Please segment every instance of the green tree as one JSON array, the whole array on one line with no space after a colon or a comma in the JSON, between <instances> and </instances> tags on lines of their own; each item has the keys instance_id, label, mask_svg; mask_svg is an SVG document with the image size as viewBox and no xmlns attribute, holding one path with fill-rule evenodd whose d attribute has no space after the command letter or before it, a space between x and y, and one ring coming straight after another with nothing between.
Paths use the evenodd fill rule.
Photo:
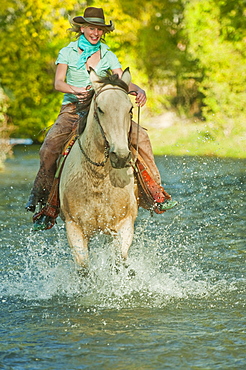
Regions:
<instances>
[{"instance_id":1,"label":"green tree","mask_svg":"<svg viewBox=\"0 0 246 370\"><path fill-rule=\"evenodd\" d=\"M69 26L69 17L82 13L86 6L103 7L107 20L112 19L116 26L116 31L106 37L106 42L120 59L123 68L130 66L134 82L148 89L148 107L157 113L166 108L192 114L202 114L205 119L214 121L214 130L221 128L228 134L233 130L239 130L246 114L245 97L246 62L245 57L245 0L133 0L76 1L54 0L5 0L0 9L1 42L0 47L0 82L5 94L9 97L8 122L13 122L17 128L15 135L28 136L38 140L43 138L39 131L54 123L63 95L53 90L55 62L59 50L70 41L70 36L66 31Z\"/></svg>"},{"instance_id":2,"label":"green tree","mask_svg":"<svg viewBox=\"0 0 246 370\"><path fill-rule=\"evenodd\" d=\"M242 102L246 102L246 89L245 91L246 77L245 20L246 12L244 0L238 0L234 1L226 0L191 0L186 2L184 16L188 42L188 50L191 60L194 60L199 67L202 74L202 79L198 88L203 97L202 102L202 112L204 117L208 120L214 122L216 128L222 128L225 134L230 134L246 116L246 105Z\"/></svg>"},{"instance_id":3,"label":"green tree","mask_svg":"<svg viewBox=\"0 0 246 370\"><path fill-rule=\"evenodd\" d=\"M184 5L182 0L136 0L133 2L130 0L118 0L118 2L114 1L107 1L113 4L112 7L117 3L116 32L112 38L119 46L118 54L121 55L124 62L128 60L131 66L135 75L139 77L139 82L145 85L148 89L148 93L149 97L148 106L157 111L163 110L163 107L169 108L176 107L181 111L192 112L199 110L198 103L200 96L197 88L201 75L197 65L187 56L187 39L183 29ZM119 42L116 41L119 34Z\"/></svg>"},{"instance_id":4,"label":"green tree","mask_svg":"<svg viewBox=\"0 0 246 370\"><path fill-rule=\"evenodd\" d=\"M9 142L9 138L10 134L13 129L13 127L7 124L7 117L6 113L9 105L8 99L4 93L2 88L0 86L0 143L1 147L0 156L0 169L1 171L4 167L4 162L7 157L11 152L11 146Z\"/></svg>"},{"instance_id":5,"label":"green tree","mask_svg":"<svg viewBox=\"0 0 246 370\"><path fill-rule=\"evenodd\" d=\"M68 11L74 8L75 4L74 0L69 2L62 0L49 0L45 1L37 0L21 0L7 1L0 8L1 41L0 50L1 63L0 66L0 80L5 92L8 96L10 100L10 104L8 112L9 118L17 128L15 132L15 136L29 136L35 139L40 139L40 130L52 124L58 109L61 96L54 91L53 84L55 67L54 64L58 51L62 45L62 41L67 37L66 33L69 23L67 22L68 16Z\"/></svg>"}]
</instances>

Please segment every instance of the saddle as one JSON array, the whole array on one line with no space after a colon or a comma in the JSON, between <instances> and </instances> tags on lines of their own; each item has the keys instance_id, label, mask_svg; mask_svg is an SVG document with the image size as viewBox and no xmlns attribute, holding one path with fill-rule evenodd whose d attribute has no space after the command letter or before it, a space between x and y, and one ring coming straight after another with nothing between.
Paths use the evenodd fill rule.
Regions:
<instances>
[{"instance_id":1,"label":"saddle","mask_svg":"<svg viewBox=\"0 0 246 370\"><path fill-rule=\"evenodd\" d=\"M148 167L141 156L137 152L135 148L131 145L130 149L135 159L132 163L138 188L138 200L139 206L150 211L161 215L166 210L159 210L158 205L166 200L171 199L171 196L165 191L163 187L157 184L154 180ZM77 138L77 133L73 135L65 146L61 156L59 160L57 169L47 203L40 211L33 216L33 223L35 223L40 217L47 216L49 217L49 221L45 229L49 229L53 227L60 212L59 187L60 176L66 159Z\"/></svg>"}]
</instances>

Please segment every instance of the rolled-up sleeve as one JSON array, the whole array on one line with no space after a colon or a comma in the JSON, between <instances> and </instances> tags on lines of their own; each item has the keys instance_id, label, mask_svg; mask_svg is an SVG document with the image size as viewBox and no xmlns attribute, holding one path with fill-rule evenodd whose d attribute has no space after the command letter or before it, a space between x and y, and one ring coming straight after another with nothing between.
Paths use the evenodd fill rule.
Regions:
<instances>
[{"instance_id":1,"label":"rolled-up sleeve","mask_svg":"<svg viewBox=\"0 0 246 370\"><path fill-rule=\"evenodd\" d=\"M55 62L56 66L58 64L68 64L68 55L69 49L65 47L61 49L59 53L56 61Z\"/></svg>"},{"instance_id":2,"label":"rolled-up sleeve","mask_svg":"<svg viewBox=\"0 0 246 370\"><path fill-rule=\"evenodd\" d=\"M108 63L109 61L109 66L111 70L119 68L121 68L121 65L117 57L112 51L108 51L107 55Z\"/></svg>"}]
</instances>

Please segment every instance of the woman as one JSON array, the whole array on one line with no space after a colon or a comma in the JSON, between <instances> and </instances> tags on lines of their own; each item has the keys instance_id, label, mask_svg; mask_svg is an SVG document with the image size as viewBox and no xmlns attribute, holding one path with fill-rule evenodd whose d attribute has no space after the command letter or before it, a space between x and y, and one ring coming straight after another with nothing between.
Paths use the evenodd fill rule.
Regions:
<instances>
[{"instance_id":1,"label":"woman","mask_svg":"<svg viewBox=\"0 0 246 370\"><path fill-rule=\"evenodd\" d=\"M83 16L78 16L73 19L73 27L71 31L76 33L78 37L77 41L71 43L60 51L56 63L57 67L55 79L55 89L65 94L59 115L55 123L48 133L40 150L40 168L36 177L30 197L26 207L28 211L34 212L36 207L37 203L46 204L52 185L56 169L56 161L62 150L72 130L76 128L79 117L77 113L77 103L87 94L90 87L90 79L88 70L92 67L99 76L103 76L110 70L121 77L123 72L120 64L114 53L110 51L108 46L100 41L105 34L114 31L113 23L106 24L102 8L88 7L85 11ZM132 121L131 136L131 143L137 146L137 136L139 152L148 166L155 180L159 185L161 181L159 172L155 164L151 146L148 136L145 130L140 127L139 133L137 135L137 124ZM132 82L129 87L129 91L135 91L137 106L143 106L146 102L146 92ZM177 203L171 201L160 204L161 210L171 209ZM172 198L167 194L166 199Z\"/></svg>"}]
</instances>

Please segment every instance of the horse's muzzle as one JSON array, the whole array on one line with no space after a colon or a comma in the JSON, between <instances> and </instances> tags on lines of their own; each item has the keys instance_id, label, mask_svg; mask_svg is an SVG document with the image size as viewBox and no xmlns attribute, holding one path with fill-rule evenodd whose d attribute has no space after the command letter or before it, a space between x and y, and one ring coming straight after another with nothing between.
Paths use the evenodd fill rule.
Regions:
<instances>
[{"instance_id":1,"label":"horse's muzzle","mask_svg":"<svg viewBox=\"0 0 246 370\"><path fill-rule=\"evenodd\" d=\"M120 169L122 168L129 167L130 166L131 156L131 152L129 151L123 155L123 154L120 155L112 151L113 152L110 152L109 156L111 163L112 167L116 169Z\"/></svg>"}]
</instances>

